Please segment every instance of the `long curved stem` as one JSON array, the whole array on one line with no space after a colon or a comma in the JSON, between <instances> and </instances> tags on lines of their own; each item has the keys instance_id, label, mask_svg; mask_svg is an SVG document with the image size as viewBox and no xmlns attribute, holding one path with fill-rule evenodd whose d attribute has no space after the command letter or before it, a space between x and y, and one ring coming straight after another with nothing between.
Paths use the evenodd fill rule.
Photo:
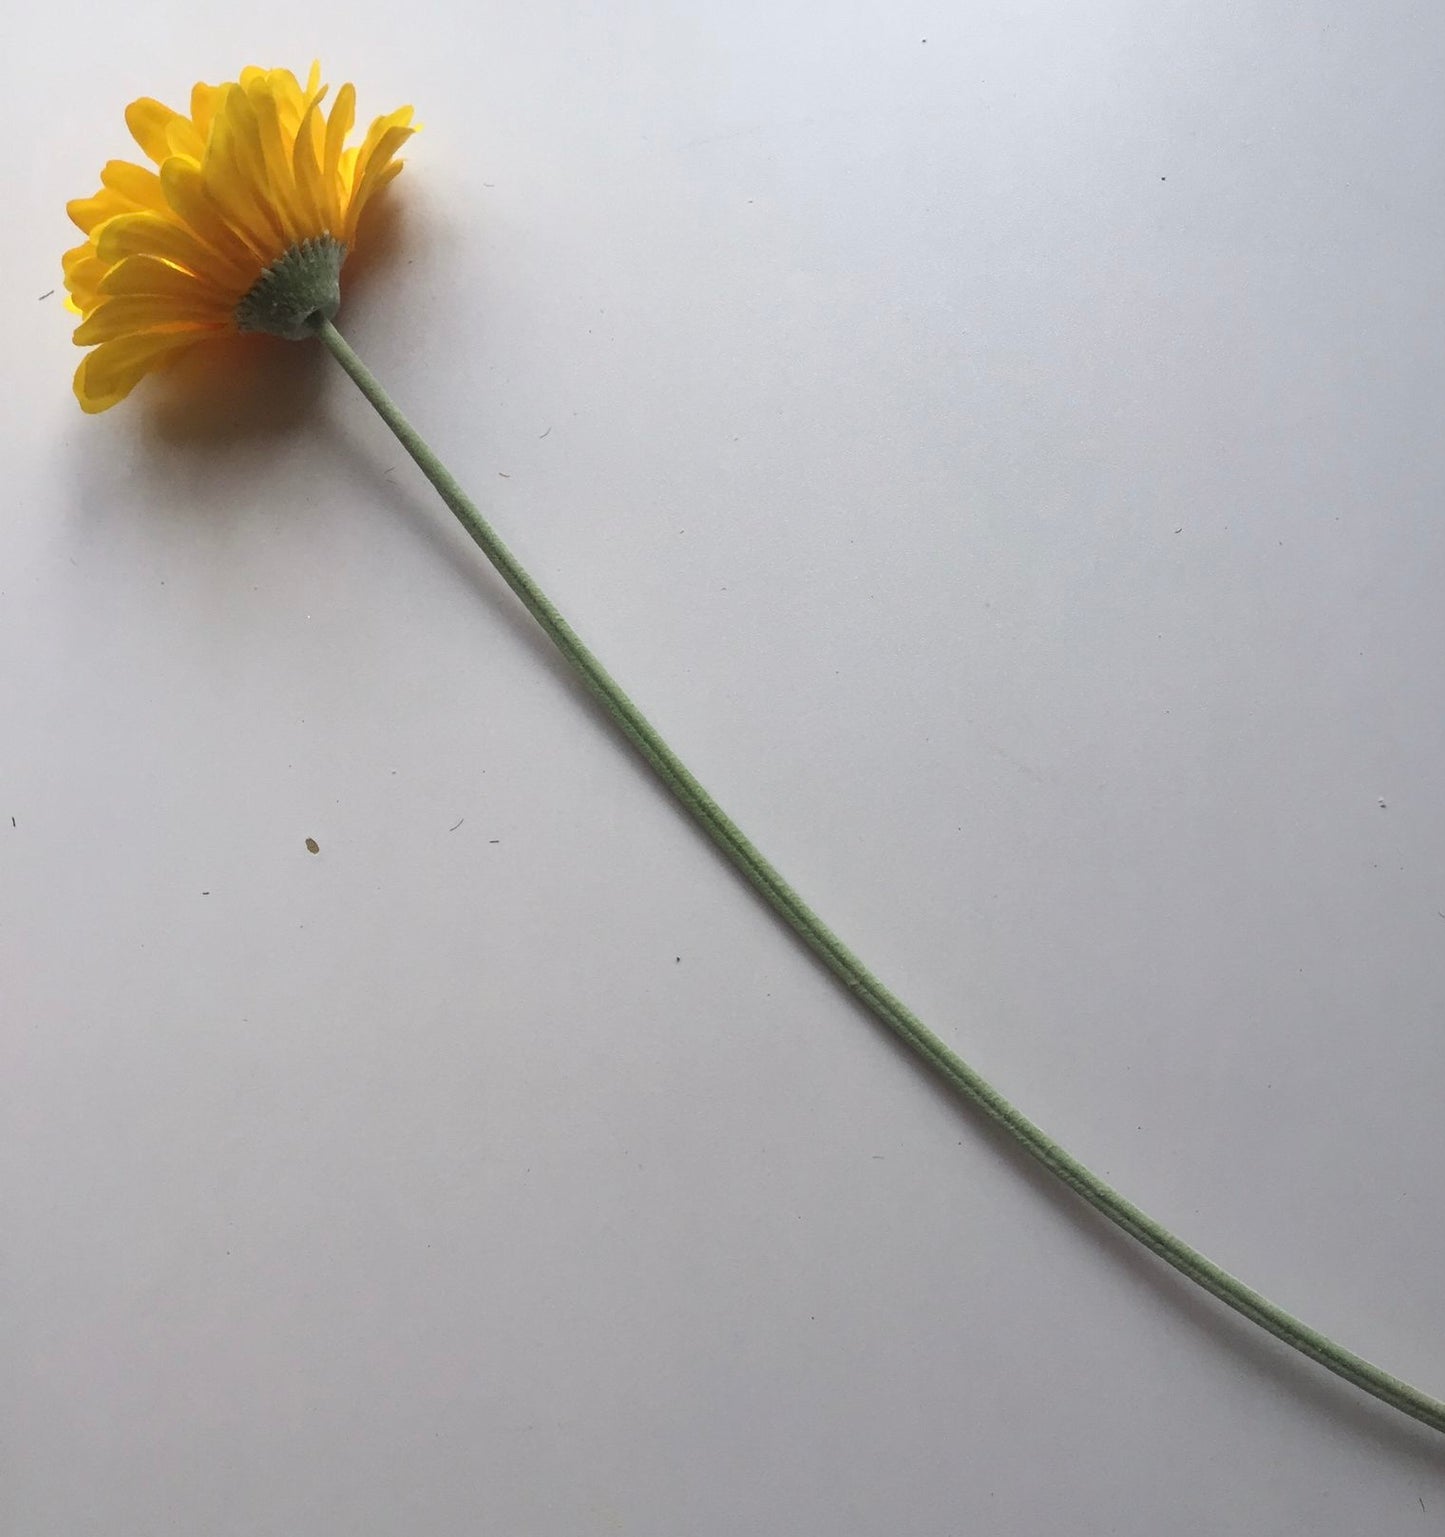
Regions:
<instances>
[{"instance_id":1,"label":"long curved stem","mask_svg":"<svg viewBox=\"0 0 1445 1537\"><path fill-rule=\"evenodd\" d=\"M1035 1125L938 1037L884 986L807 904L705 790L525 570L331 322L318 316L313 324L318 336L365 396L528 611L575 668L615 722L673 794L767 902L853 994L959 1092L1005 1130L1040 1163L1097 1210L1191 1280L1281 1340L1358 1387L1433 1429L1445 1432L1445 1405L1312 1329L1228 1273L1129 1202Z\"/></svg>"}]
</instances>

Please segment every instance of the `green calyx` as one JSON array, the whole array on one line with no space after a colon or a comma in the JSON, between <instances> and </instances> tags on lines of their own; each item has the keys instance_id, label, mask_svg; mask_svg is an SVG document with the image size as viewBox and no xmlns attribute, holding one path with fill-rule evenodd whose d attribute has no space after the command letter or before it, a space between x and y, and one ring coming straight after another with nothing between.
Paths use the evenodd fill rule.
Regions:
<instances>
[{"instance_id":1,"label":"green calyx","mask_svg":"<svg viewBox=\"0 0 1445 1537\"><path fill-rule=\"evenodd\" d=\"M296 341L314 334L319 319L331 320L339 310L341 296L339 278L347 247L326 234L299 243L270 265L238 304L235 314L238 329L244 332L260 332Z\"/></svg>"}]
</instances>

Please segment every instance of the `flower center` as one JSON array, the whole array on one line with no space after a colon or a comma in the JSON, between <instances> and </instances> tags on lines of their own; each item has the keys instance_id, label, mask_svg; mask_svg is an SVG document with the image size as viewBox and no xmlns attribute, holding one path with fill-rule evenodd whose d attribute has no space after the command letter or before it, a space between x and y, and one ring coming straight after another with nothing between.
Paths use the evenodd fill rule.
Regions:
<instances>
[{"instance_id":1,"label":"flower center","mask_svg":"<svg viewBox=\"0 0 1445 1537\"><path fill-rule=\"evenodd\" d=\"M339 274L346 255L346 246L327 234L300 242L269 266L235 308L237 328L244 332L261 332L289 339L302 339L312 334L314 317L334 318L340 306Z\"/></svg>"}]
</instances>

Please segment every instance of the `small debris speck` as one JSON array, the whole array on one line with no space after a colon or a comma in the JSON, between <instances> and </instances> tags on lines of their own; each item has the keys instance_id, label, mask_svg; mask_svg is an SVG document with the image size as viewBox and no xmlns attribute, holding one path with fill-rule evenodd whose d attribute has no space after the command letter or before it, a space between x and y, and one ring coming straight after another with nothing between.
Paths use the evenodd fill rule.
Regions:
<instances>
[{"instance_id":1,"label":"small debris speck","mask_svg":"<svg viewBox=\"0 0 1445 1537\"><path fill-rule=\"evenodd\" d=\"M49 298L55 293L54 288L39 296L39 302Z\"/></svg>"},{"instance_id":2,"label":"small debris speck","mask_svg":"<svg viewBox=\"0 0 1445 1537\"><path fill-rule=\"evenodd\" d=\"M318 842L312 837L305 838L305 846L308 851L313 854L318 854L320 850Z\"/></svg>"},{"instance_id":3,"label":"small debris speck","mask_svg":"<svg viewBox=\"0 0 1445 1537\"><path fill-rule=\"evenodd\" d=\"M1387 803L1385 799L1381 798L1378 801L1378 805L1380 809L1387 809Z\"/></svg>"},{"instance_id":4,"label":"small debris speck","mask_svg":"<svg viewBox=\"0 0 1445 1537\"><path fill-rule=\"evenodd\" d=\"M675 963L680 964L681 959L680 955L675 957Z\"/></svg>"},{"instance_id":5,"label":"small debris speck","mask_svg":"<svg viewBox=\"0 0 1445 1537\"><path fill-rule=\"evenodd\" d=\"M449 831L453 832L463 825L464 817L456 822L458 823L452 825L449 829Z\"/></svg>"},{"instance_id":6,"label":"small debris speck","mask_svg":"<svg viewBox=\"0 0 1445 1537\"><path fill-rule=\"evenodd\" d=\"M204 890L200 893L203 897L208 896L211 894L209 890Z\"/></svg>"},{"instance_id":7,"label":"small debris speck","mask_svg":"<svg viewBox=\"0 0 1445 1537\"><path fill-rule=\"evenodd\" d=\"M550 425L543 433L539 435L539 440L548 436L553 429Z\"/></svg>"},{"instance_id":8,"label":"small debris speck","mask_svg":"<svg viewBox=\"0 0 1445 1537\"><path fill-rule=\"evenodd\" d=\"M499 844L501 840L499 839L492 839L488 840L490 844L495 845Z\"/></svg>"},{"instance_id":9,"label":"small debris speck","mask_svg":"<svg viewBox=\"0 0 1445 1537\"><path fill-rule=\"evenodd\" d=\"M511 478L510 474L506 472L498 472L499 478Z\"/></svg>"}]
</instances>

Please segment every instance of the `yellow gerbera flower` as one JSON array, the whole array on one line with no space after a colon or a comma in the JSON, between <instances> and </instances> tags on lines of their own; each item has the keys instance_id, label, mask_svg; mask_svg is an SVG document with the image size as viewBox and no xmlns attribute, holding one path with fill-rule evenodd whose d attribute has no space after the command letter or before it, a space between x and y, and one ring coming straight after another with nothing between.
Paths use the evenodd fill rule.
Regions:
<instances>
[{"instance_id":1,"label":"yellow gerbera flower","mask_svg":"<svg viewBox=\"0 0 1445 1537\"><path fill-rule=\"evenodd\" d=\"M142 377L200 340L238 330L301 337L321 314L330 320L339 305L339 274L367 202L403 167L396 155L413 131L411 106L375 119L360 146L345 147L354 122L355 90L343 84L328 115L320 110L326 91L313 64L305 90L290 71L247 67L235 83L194 86L188 117L145 97L126 109L126 126L156 169L118 160L105 165L97 194L67 204L67 212L88 239L62 259L69 307L84 318L73 335L78 346L93 346L75 373L74 390L83 409L96 413L122 400Z\"/></svg>"}]
</instances>

